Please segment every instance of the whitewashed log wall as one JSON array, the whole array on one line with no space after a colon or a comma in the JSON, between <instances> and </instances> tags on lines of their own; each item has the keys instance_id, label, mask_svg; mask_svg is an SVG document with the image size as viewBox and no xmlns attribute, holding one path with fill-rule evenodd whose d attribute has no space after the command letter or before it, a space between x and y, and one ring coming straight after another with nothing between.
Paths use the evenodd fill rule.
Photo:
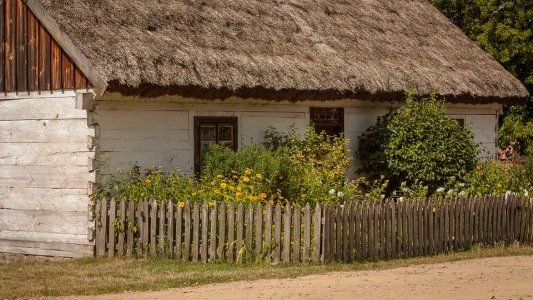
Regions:
<instances>
[{"instance_id":1,"label":"whitewashed log wall","mask_svg":"<svg viewBox=\"0 0 533 300\"><path fill-rule=\"evenodd\" d=\"M302 133L310 122L309 107L333 106L345 108L345 133L350 142L350 147L355 154L359 137L368 127L374 124L378 116L385 114L393 104L348 100L334 101L308 101L293 103L287 101L275 102L234 98L222 101L190 99L169 96L152 99L147 99L110 94L96 104L92 122L98 124L100 138L98 142L100 171L103 175L116 173L129 169L136 163L143 167L161 166L167 170L178 167L187 174L192 174L194 169L194 116L238 116L239 144L262 143L265 131L270 125L281 131L287 131L292 124L298 132ZM496 150L496 130L499 105L450 105L448 111L452 117L465 119L465 124L474 131L476 141L483 146L482 156L486 158L494 157Z\"/></svg>"},{"instance_id":2,"label":"whitewashed log wall","mask_svg":"<svg viewBox=\"0 0 533 300\"><path fill-rule=\"evenodd\" d=\"M69 257L92 256L94 251L94 242L90 241L91 234L88 209L89 201L88 190L89 182L94 180L94 172L89 171L94 155L93 150L88 148L88 143L96 133L88 126L87 111L75 108L75 92L66 92L53 92L9 94L0 96L0 252L30 255Z\"/></svg>"}]
</instances>

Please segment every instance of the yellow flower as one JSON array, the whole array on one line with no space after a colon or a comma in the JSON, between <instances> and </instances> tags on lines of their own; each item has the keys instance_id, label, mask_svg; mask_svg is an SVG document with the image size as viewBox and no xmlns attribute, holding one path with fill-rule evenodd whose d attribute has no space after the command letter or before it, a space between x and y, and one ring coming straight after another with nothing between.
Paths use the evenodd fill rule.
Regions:
<instances>
[{"instance_id":1,"label":"yellow flower","mask_svg":"<svg viewBox=\"0 0 533 300\"><path fill-rule=\"evenodd\" d=\"M225 176L219 175L217 175L217 179L223 179L224 177Z\"/></svg>"},{"instance_id":2,"label":"yellow flower","mask_svg":"<svg viewBox=\"0 0 533 300\"><path fill-rule=\"evenodd\" d=\"M220 184L220 187L223 189L225 189L227 186L228 185L224 182Z\"/></svg>"},{"instance_id":3,"label":"yellow flower","mask_svg":"<svg viewBox=\"0 0 533 300\"><path fill-rule=\"evenodd\" d=\"M220 194L221 192L221 191L217 189L213 192L215 192L215 194Z\"/></svg>"},{"instance_id":4,"label":"yellow flower","mask_svg":"<svg viewBox=\"0 0 533 300\"><path fill-rule=\"evenodd\" d=\"M146 178L144 182L145 182L146 185L150 185L151 181L150 179Z\"/></svg>"},{"instance_id":5,"label":"yellow flower","mask_svg":"<svg viewBox=\"0 0 533 300\"><path fill-rule=\"evenodd\" d=\"M242 179L242 181L246 183L250 181L250 179L246 176L245 175Z\"/></svg>"},{"instance_id":6,"label":"yellow flower","mask_svg":"<svg viewBox=\"0 0 533 300\"><path fill-rule=\"evenodd\" d=\"M237 189L238 192L241 192L242 191L242 187L240 186L238 186Z\"/></svg>"},{"instance_id":7,"label":"yellow flower","mask_svg":"<svg viewBox=\"0 0 533 300\"><path fill-rule=\"evenodd\" d=\"M250 175L252 172L252 170L248 168L247 168L244 173L247 175Z\"/></svg>"},{"instance_id":8,"label":"yellow flower","mask_svg":"<svg viewBox=\"0 0 533 300\"><path fill-rule=\"evenodd\" d=\"M267 196L266 193L260 193L259 195L259 199L263 200L266 199Z\"/></svg>"},{"instance_id":9,"label":"yellow flower","mask_svg":"<svg viewBox=\"0 0 533 300\"><path fill-rule=\"evenodd\" d=\"M234 195L236 195L236 198L240 198L242 195L242 193L240 192L238 192Z\"/></svg>"},{"instance_id":10,"label":"yellow flower","mask_svg":"<svg viewBox=\"0 0 533 300\"><path fill-rule=\"evenodd\" d=\"M185 205L185 201L184 203L183 201L179 203L179 205L182 209Z\"/></svg>"},{"instance_id":11,"label":"yellow flower","mask_svg":"<svg viewBox=\"0 0 533 300\"><path fill-rule=\"evenodd\" d=\"M214 202L212 201L211 200L208 204L209 208L210 207L214 206Z\"/></svg>"},{"instance_id":12,"label":"yellow flower","mask_svg":"<svg viewBox=\"0 0 533 300\"><path fill-rule=\"evenodd\" d=\"M230 191L234 191L235 189L235 187L233 186L231 186L229 187Z\"/></svg>"},{"instance_id":13,"label":"yellow flower","mask_svg":"<svg viewBox=\"0 0 533 300\"><path fill-rule=\"evenodd\" d=\"M263 178L262 174L258 173L257 175L256 173L256 178L260 180Z\"/></svg>"}]
</instances>

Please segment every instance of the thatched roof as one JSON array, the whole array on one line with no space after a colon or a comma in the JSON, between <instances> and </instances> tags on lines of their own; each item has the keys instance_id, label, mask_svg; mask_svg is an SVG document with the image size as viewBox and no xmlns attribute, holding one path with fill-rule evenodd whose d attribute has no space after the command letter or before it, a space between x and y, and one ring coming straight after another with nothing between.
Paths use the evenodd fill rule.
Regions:
<instances>
[{"instance_id":1,"label":"thatched roof","mask_svg":"<svg viewBox=\"0 0 533 300\"><path fill-rule=\"evenodd\" d=\"M133 93L153 92L214 97L234 95L274 98L327 98L358 97L381 99L394 99L411 84L415 84L421 94L428 94L433 88L453 101L478 102L500 102L522 100L529 95L524 86L498 63L478 47L426 0L175 0L169 1L147 0L41 0L45 8L101 75L110 84L109 89Z\"/></svg>"}]
</instances>

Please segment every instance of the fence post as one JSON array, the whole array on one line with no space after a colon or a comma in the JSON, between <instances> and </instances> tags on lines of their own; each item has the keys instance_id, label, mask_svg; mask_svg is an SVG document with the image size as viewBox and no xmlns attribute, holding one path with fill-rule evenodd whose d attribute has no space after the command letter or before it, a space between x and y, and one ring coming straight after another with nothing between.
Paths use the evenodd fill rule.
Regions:
<instances>
[{"instance_id":1,"label":"fence post","mask_svg":"<svg viewBox=\"0 0 533 300\"><path fill-rule=\"evenodd\" d=\"M209 221L210 225L209 247L209 262L213 262L216 261L217 253L216 254L217 248L217 235L218 211L218 203L216 202L212 205L210 219Z\"/></svg>"},{"instance_id":2,"label":"fence post","mask_svg":"<svg viewBox=\"0 0 533 300\"><path fill-rule=\"evenodd\" d=\"M318 202L315 206L313 221L314 236L312 237L314 238L313 249L312 257L313 261L318 262L321 258L321 242L323 239L322 237L324 233L321 231L322 225L322 208Z\"/></svg>"}]
</instances>

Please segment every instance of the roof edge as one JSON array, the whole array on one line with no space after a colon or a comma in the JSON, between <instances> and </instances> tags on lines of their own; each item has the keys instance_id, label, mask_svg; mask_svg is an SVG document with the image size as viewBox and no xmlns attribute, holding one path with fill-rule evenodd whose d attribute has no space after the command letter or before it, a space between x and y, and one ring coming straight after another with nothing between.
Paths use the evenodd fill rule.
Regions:
<instances>
[{"instance_id":1,"label":"roof edge","mask_svg":"<svg viewBox=\"0 0 533 300\"><path fill-rule=\"evenodd\" d=\"M138 86L127 85L116 81L110 81L108 89L109 92L117 92L127 96L139 96L149 98L153 98L168 95L175 95L190 98L196 98L204 100L223 100L233 97L262 99L273 101L291 101L296 102L310 100L319 100L324 101L350 99L357 99L366 101L381 102L402 102L405 98L405 91L384 91L372 93L364 90L352 91L340 91L332 89L318 90L275 89L260 87L245 87L234 90L226 88L207 88L199 86L160 86L152 84L142 84ZM504 104L525 104L528 100L530 95L524 96L513 96L503 97L493 96L483 97L466 94L455 95L439 94L445 101L451 103L482 104L489 104L493 103ZM429 96L429 94L419 93L418 96Z\"/></svg>"},{"instance_id":2,"label":"roof edge","mask_svg":"<svg viewBox=\"0 0 533 300\"><path fill-rule=\"evenodd\" d=\"M97 96L103 95L107 88L108 84L94 67L88 59L73 43L68 36L62 31L57 23L50 15L38 0L23 0L23 1L47 30L60 46L69 56L77 66L94 86Z\"/></svg>"}]
</instances>

